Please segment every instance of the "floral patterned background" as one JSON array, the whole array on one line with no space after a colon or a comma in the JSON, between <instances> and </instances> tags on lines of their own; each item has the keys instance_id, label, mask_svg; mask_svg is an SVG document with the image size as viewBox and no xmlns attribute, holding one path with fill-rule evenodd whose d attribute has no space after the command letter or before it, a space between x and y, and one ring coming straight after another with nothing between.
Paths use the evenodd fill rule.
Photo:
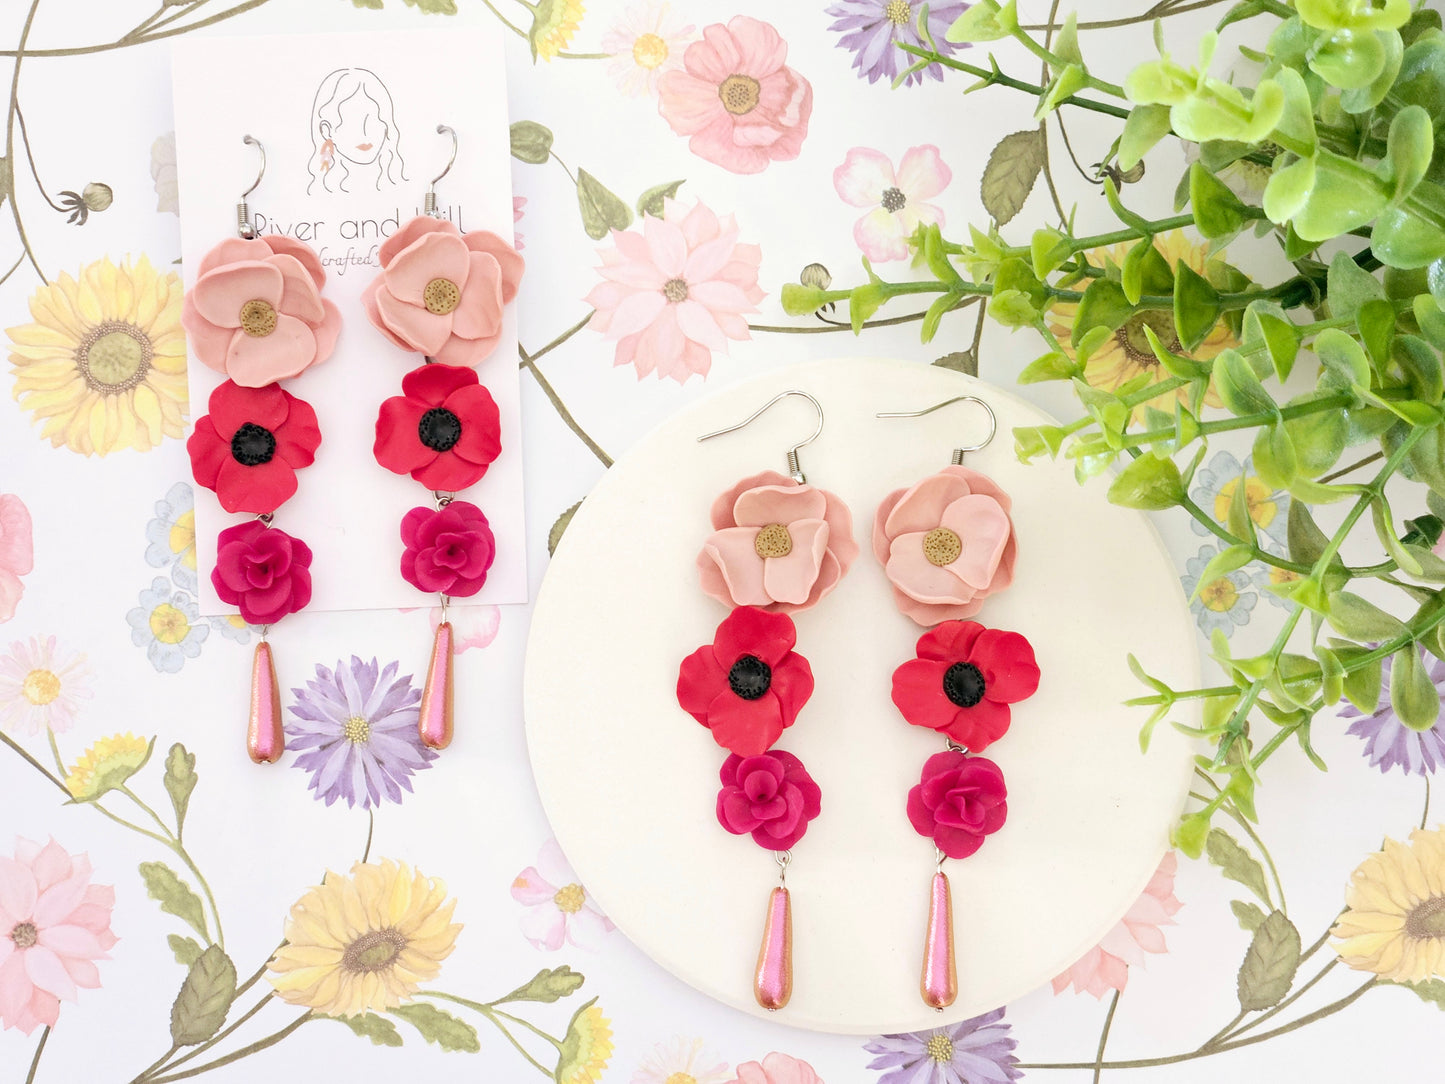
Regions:
<instances>
[{"instance_id":1,"label":"floral patterned background","mask_svg":"<svg viewBox=\"0 0 1445 1084\"><path fill-rule=\"evenodd\" d=\"M1445 723L1424 734L1404 729L1389 712L1348 709L1312 739L1330 773L1290 768L1261 801L1259 820L1214 829L1201 862L1169 856L1123 922L1045 990L955 1027L863 1041L814 1035L730 1013L679 985L617 935L550 837L528 775L518 691L527 609L459 608L459 741L440 759L415 738L421 648L436 612L298 616L278 640L290 752L275 770L254 769L240 753L247 648L257 630L198 612L192 498L183 446L187 410L166 42L180 35L488 25L508 38L516 233L530 265L520 304L533 588L573 508L617 455L660 418L711 387L802 358L891 353L1012 383L1027 357L973 311L955 315L921 348L914 315L871 321L855 339L838 313L788 318L777 303L781 284L908 258L904 239L919 223L986 221L979 181L992 148L1007 135L1027 177L1012 209L1040 223L1097 191L1089 163L1118 133L1103 123L1036 129L1029 98L963 97L970 77L937 67L905 72L894 40L915 41L920 0L731 0L8 0L0 14L0 53L10 77L0 181L0 311L11 396L0 408L0 623L0 1066L5 1080L345 1079L421 1073L432 1079L680 1084L995 1084L1009 1080L1425 1079L1436 1062L1445 983L1445 832L1430 813L1430 780L1445 756ZM1216 540L1166 527L1200 631L1246 644L1277 570L1251 565L1200 584ZM1190 497L1225 522L1241 484L1254 525L1284 553L1287 498L1254 478L1245 449L1215 446ZM1166 1L1130 14L1095 2L1112 52L1138 55L1154 14L1203 28L1211 2ZM1087 381L1113 388L1153 364L1129 325L1088 359ZM1181 163L1153 161L1138 190L1165 202ZM1202 263L1200 240L1179 233L1157 240L1166 260ZM936 36L968 5L938 0L926 14ZM1058 5L1029 4L1027 18L1056 19ZM1229 344L1223 324L1201 350ZM1000 49L1020 72L1033 61Z\"/></svg>"}]
</instances>

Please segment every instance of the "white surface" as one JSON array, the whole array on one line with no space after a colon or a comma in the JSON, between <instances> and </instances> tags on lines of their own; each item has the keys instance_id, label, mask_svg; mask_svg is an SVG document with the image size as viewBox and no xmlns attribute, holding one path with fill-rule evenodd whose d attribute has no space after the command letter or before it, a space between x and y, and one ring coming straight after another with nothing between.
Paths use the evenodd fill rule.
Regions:
<instances>
[{"instance_id":1,"label":"white surface","mask_svg":"<svg viewBox=\"0 0 1445 1084\"><path fill-rule=\"evenodd\" d=\"M675 702L679 660L712 635L726 610L700 591L694 564L715 495L744 475L784 467L782 449L812 430L811 407L790 397L742 432L699 445L696 436L740 420L781 390L800 387L821 399L828 425L801 458L810 483L835 491L850 505L863 553L833 594L796 618L799 646L818 679L815 693L779 745L799 755L823 789L823 811L796 848L788 876L794 915L794 993L790 1006L770 1018L807 1029L857 1034L921 1030L988 1011L1044 983L1097 943L1134 901L1159 862L1192 773L1190 744L1167 726L1158 727L1148 758L1138 752L1141 713L1119 703L1141 691L1126 667L1126 652L1147 643L1151 667L1178 688L1199 684L1193 628L1173 567L1146 517L1106 504L1099 485L1076 486L1068 463L1021 465L1011 452L1010 428L1052 420L1001 389L937 368L903 361L835 360L788 367L722 391L677 414L622 456L578 510L538 592L527 656L524 703L532 765L549 821L582 880L618 927L659 964L704 993L758 1016L750 980L775 869L772 854L716 825L713 808L724 751ZM919 409L969 390L987 399L999 417L999 437L965 462L992 475L1013 497L1019 552L1015 585L979 614L984 624L1021 631L1033 642L1043 675L1038 694L1014 708L1012 729L987 752L1006 771L1010 820L974 857L946 864L953 886L960 995L941 1016L923 1005L917 989L934 849L907 822L903 804L925 758L943 747L936 734L907 725L889 700L891 672L909 657L921 629L899 614L866 539L880 498L946 464L954 444L974 442L981 431L976 408L952 407L920 420L876 420L876 411Z\"/></svg>"},{"instance_id":2,"label":"white surface","mask_svg":"<svg viewBox=\"0 0 1445 1084\"><path fill-rule=\"evenodd\" d=\"M401 394L401 378L424 360L391 344L367 319L359 297L376 273L379 241L418 212L428 183L446 163L451 141L434 129L445 122L459 133L457 162L438 186L439 208L464 230L487 229L509 238L513 229L506 96L498 30L448 28L444 30L275 37L182 39L174 48L173 66L184 280L189 289L203 254L234 231L236 199L255 177L259 156L241 137L249 132L265 145L268 170L249 202L259 230L293 235L316 249L329 275L322 294L340 307L344 324L333 356L282 386L316 408L323 437L314 465L299 472L299 490L277 513L276 524L307 542L315 552L312 611L420 606L433 602L400 578L398 523L410 508L431 502L431 493L408 476L385 471L372 456L376 416L383 399ZM500 407L502 452L481 481L460 494L483 509L497 537L497 557L484 588L466 604L527 602L515 306L508 306L502 338L477 371ZM360 163L350 167L346 191L327 191L310 173L318 98L328 74L344 68L367 68L389 89L394 122L381 129L378 110L356 95L340 107L346 132L365 121L363 141L394 141L403 165L387 176ZM209 582L219 530L250 517L224 513L214 494L197 486L196 508L201 613L229 613ZM205 413L207 397L224 377L191 358L189 376L194 417Z\"/></svg>"}]
</instances>

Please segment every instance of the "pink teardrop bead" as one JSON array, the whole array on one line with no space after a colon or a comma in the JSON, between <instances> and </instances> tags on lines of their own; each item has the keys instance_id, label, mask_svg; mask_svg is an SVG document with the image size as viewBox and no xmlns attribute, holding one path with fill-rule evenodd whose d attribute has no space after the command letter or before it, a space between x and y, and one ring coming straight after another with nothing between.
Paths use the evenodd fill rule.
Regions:
<instances>
[{"instance_id":1,"label":"pink teardrop bead","mask_svg":"<svg viewBox=\"0 0 1445 1084\"><path fill-rule=\"evenodd\" d=\"M452 740L454 732L453 706L454 702L452 625L448 622L441 622L437 627L419 709L418 730L422 742L429 747L438 750L446 748Z\"/></svg>"},{"instance_id":2,"label":"pink teardrop bead","mask_svg":"<svg viewBox=\"0 0 1445 1084\"><path fill-rule=\"evenodd\" d=\"M950 884L947 875L940 871L933 875L928 923L921 978L921 995L924 1002L940 1012L955 1001L958 991L956 971Z\"/></svg>"},{"instance_id":3,"label":"pink teardrop bead","mask_svg":"<svg viewBox=\"0 0 1445 1084\"><path fill-rule=\"evenodd\" d=\"M262 640L256 646L253 658L247 748L250 758L257 763L273 763L279 759L285 747L279 690L270 644Z\"/></svg>"},{"instance_id":4,"label":"pink teardrop bead","mask_svg":"<svg viewBox=\"0 0 1445 1084\"><path fill-rule=\"evenodd\" d=\"M763 937L759 952L754 987L757 1004L771 1012L787 1006L792 992L792 932L790 898L788 890L782 886L771 890Z\"/></svg>"}]
</instances>

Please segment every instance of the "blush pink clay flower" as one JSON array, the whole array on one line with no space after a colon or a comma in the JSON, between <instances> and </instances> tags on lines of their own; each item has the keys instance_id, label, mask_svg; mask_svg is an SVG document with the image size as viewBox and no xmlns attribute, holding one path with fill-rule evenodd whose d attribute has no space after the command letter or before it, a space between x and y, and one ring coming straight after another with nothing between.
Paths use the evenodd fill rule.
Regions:
<instances>
[{"instance_id":1,"label":"blush pink clay flower","mask_svg":"<svg viewBox=\"0 0 1445 1084\"><path fill-rule=\"evenodd\" d=\"M113 887L91 884L92 867L86 855L72 856L52 840L44 845L17 838L14 858L0 857L0 1024L30 1034L37 1026L55 1026L61 1000L76 1001L78 990L99 988L101 979L95 961L104 959L117 940L110 927L115 897Z\"/></svg>"},{"instance_id":2,"label":"blush pink clay flower","mask_svg":"<svg viewBox=\"0 0 1445 1084\"><path fill-rule=\"evenodd\" d=\"M889 158L877 150L861 147L852 148L833 176L835 188L841 198L851 206L869 209L854 225L854 239L869 261L882 262L905 259L910 254L907 240L920 225L943 224L946 217L941 209L926 201L942 192L951 181L951 170L942 162L937 146L923 145L908 149L896 170Z\"/></svg>"},{"instance_id":3,"label":"blush pink clay flower","mask_svg":"<svg viewBox=\"0 0 1445 1084\"><path fill-rule=\"evenodd\" d=\"M195 285L184 294L181 319L191 352L202 363L244 387L259 387L296 375L331 356L342 324L337 306L320 296L326 275L315 252L306 244L276 234L257 238L223 240L203 257Z\"/></svg>"},{"instance_id":4,"label":"blush pink clay flower","mask_svg":"<svg viewBox=\"0 0 1445 1084\"><path fill-rule=\"evenodd\" d=\"M756 303L765 296L757 283L762 250L756 245L740 243L733 215L718 216L700 202L689 209L671 199L665 200L663 217L644 216L641 231L613 231L613 247L600 249L602 281L584 299L597 310L589 325L616 343L614 365L634 365L639 378L655 373L685 383L693 374L708 375L713 350L727 350L729 340L749 340L750 334L745 314L758 312Z\"/></svg>"},{"instance_id":5,"label":"blush pink clay flower","mask_svg":"<svg viewBox=\"0 0 1445 1084\"><path fill-rule=\"evenodd\" d=\"M1011 585L1018 547L1010 518L1011 498L987 476L963 466L949 466L907 489L896 490L885 498L876 512L872 540L876 559L885 566L899 610L922 626L971 617L980 610L985 599Z\"/></svg>"},{"instance_id":6,"label":"blush pink clay flower","mask_svg":"<svg viewBox=\"0 0 1445 1084\"><path fill-rule=\"evenodd\" d=\"M831 492L808 485L800 485L778 472L766 471L743 480L717 498L710 513L714 531L706 540L697 560L703 592L729 606L755 606L773 612L792 612L810 607L832 590L858 555L860 549L853 538L851 513L844 502Z\"/></svg>"},{"instance_id":7,"label":"blush pink clay flower","mask_svg":"<svg viewBox=\"0 0 1445 1084\"><path fill-rule=\"evenodd\" d=\"M812 107L812 90L809 82L786 64L788 46L771 25L739 14L726 23L705 27L702 40L689 45L683 55L683 69L665 72L658 81L659 111L677 134L689 137L689 148L694 154L737 174L761 173L772 161L797 159L807 131Z\"/></svg>"},{"instance_id":8,"label":"blush pink clay flower","mask_svg":"<svg viewBox=\"0 0 1445 1084\"><path fill-rule=\"evenodd\" d=\"M402 349L422 354L446 365L474 367L488 356L502 335L503 307L515 297L525 264L512 245L494 233L483 231L460 232L452 222L423 215L414 217L381 244L378 255L383 271L363 290L363 305L372 323Z\"/></svg>"},{"instance_id":9,"label":"blush pink clay flower","mask_svg":"<svg viewBox=\"0 0 1445 1084\"><path fill-rule=\"evenodd\" d=\"M1099 1000L1109 991L1123 991L1127 983L1129 966L1145 963L1146 954L1161 954L1168 951L1162 927L1174 924L1172 916L1183 906L1174 895L1174 882L1177 865L1177 855L1172 851L1166 854L1143 892L1123 918L1101 942L1067 970L1052 980L1054 994L1060 994L1071 985L1077 993L1087 992Z\"/></svg>"}]
</instances>

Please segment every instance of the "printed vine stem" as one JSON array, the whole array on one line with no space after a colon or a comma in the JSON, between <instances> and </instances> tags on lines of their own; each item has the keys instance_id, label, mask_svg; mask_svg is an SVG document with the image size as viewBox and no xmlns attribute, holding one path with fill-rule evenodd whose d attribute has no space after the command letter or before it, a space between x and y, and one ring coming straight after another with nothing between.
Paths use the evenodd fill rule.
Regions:
<instances>
[{"instance_id":1,"label":"printed vine stem","mask_svg":"<svg viewBox=\"0 0 1445 1084\"><path fill-rule=\"evenodd\" d=\"M88 45L39 49L26 49L23 37L19 46L12 50L0 50L0 58L55 58L79 56L130 48L173 37L216 24L265 5L271 0L245 0L236 6L182 26L172 26L129 40L123 37L115 41ZM192 8L187 6L182 13L189 14Z\"/></svg>"},{"instance_id":2,"label":"printed vine stem","mask_svg":"<svg viewBox=\"0 0 1445 1084\"><path fill-rule=\"evenodd\" d=\"M516 1050L534 1067L545 1076L554 1076L553 1070L548 1069L528 1052L502 1022L503 1017L524 1027L560 1051L561 1041L527 1021L496 1008L497 1002L484 1003L440 991L419 990L417 996L444 1000L473 1010L493 1024Z\"/></svg>"},{"instance_id":3,"label":"printed vine stem","mask_svg":"<svg viewBox=\"0 0 1445 1084\"><path fill-rule=\"evenodd\" d=\"M277 1044L287 1038L304 1024L315 1018L311 1010L307 1010L285 1027L232 1053L183 1071L150 1078L151 1084L162 1084L199 1075L259 1052Z\"/></svg>"},{"instance_id":4,"label":"printed vine stem","mask_svg":"<svg viewBox=\"0 0 1445 1084\"><path fill-rule=\"evenodd\" d=\"M530 36L527 32L507 18L494 4L491 0L482 0L485 7L502 23L504 27L525 40L530 41ZM612 54L604 53L575 53L560 51L554 55L559 59L584 60L611 59ZM536 6L520 0L516 1L536 16Z\"/></svg>"},{"instance_id":5,"label":"printed vine stem","mask_svg":"<svg viewBox=\"0 0 1445 1084\"><path fill-rule=\"evenodd\" d=\"M41 0L32 0L20 35L12 72L9 106L7 110L5 152L6 170L10 178L9 193L9 202L18 237L24 252L42 283L48 283L28 239L18 202L18 185L15 178L15 134L18 105L18 90L25 47Z\"/></svg>"},{"instance_id":6,"label":"printed vine stem","mask_svg":"<svg viewBox=\"0 0 1445 1084\"><path fill-rule=\"evenodd\" d=\"M1116 989L1111 997L1108 1008L1102 1027L1093 1068L1093 1084L1099 1084L1104 1066L1104 1056L1107 1043L1122 991Z\"/></svg>"},{"instance_id":7,"label":"printed vine stem","mask_svg":"<svg viewBox=\"0 0 1445 1084\"><path fill-rule=\"evenodd\" d=\"M48 1025L43 1028L30 1064L25 1080L25 1084L33 1084L41 1058L47 1044L52 1028Z\"/></svg>"}]
</instances>

